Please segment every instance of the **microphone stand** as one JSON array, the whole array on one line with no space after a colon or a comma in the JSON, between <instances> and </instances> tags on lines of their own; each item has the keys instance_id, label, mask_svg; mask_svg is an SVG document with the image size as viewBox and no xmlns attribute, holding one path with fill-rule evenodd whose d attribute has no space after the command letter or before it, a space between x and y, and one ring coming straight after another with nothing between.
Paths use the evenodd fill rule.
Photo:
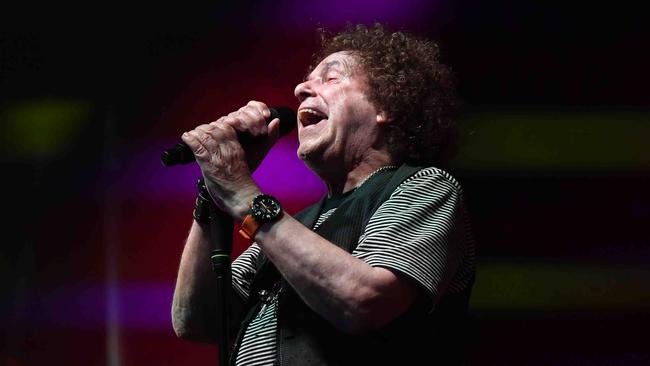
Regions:
<instances>
[{"instance_id":1,"label":"microphone stand","mask_svg":"<svg viewBox=\"0 0 650 366\"><path fill-rule=\"evenodd\" d=\"M231 255L233 235L233 219L227 214L221 210L210 200L209 208L210 236L213 247L212 253L210 259L215 277L216 287L216 316L217 344L219 348L219 366L224 366L228 365L229 350L230 306L231 268ZM209 197L206 187L201 178L200 188L205 197Z\"/></svg>"},{"instance_id":2,"label":"microphone stand","mask_svg":"<svg viewBox=\"0 0 650 366\"><path fill-rule=\"evenodd\" d=\"M233 224L233 219L215 206L216 205L210 205L210 217L211 235L213 243L213 249L211 257L211 261L216 280L217 302L216 306L217 324L217 337L219 349L219 366L224 366L228 365L228 356L230 344L229 340L230 308L231 264L232 230L225 230L225 228L232 228Z\"/></svg>"}]
</instances>

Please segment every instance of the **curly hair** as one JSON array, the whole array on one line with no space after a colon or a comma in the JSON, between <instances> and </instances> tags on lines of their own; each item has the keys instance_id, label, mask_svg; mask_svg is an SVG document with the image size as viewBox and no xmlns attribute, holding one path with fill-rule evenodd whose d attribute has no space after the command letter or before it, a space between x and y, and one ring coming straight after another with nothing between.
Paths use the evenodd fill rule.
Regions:
<instances>
[{"instance_id":1,"label":"curly hair","mask_svg":"<svg viewBox=\"0 0 650 366\"><path fill-rule=\"evenodd\" d=\"M342 51L349 51L358 58L359 64L367 77L369 89L368 94L369 99L377 108L386 113L390 121L387 132L387 141L389 152L394 160L415 164L442 164L451 157L455 151L456 129L455 121L459 106L454 79L450 68L440 62L438 45L430 41L402 32L389 32L380 23L370 27L362 25L350 26L338 34L330 35L321 29L321 50L315 55L311 70L321 60L331 53Z\"/></svg>"}]
</instances>

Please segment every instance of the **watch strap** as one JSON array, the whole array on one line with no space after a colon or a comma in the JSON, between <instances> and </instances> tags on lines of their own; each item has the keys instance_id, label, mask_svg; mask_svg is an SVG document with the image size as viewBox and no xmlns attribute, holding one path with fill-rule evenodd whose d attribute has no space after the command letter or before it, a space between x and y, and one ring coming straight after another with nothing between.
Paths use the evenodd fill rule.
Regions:
<instances>
[{"instance_id":1,"label":"watch strap","mask_svg":"<svg viewBox=\"0 0 650 366\"><path fill-rule=\"evenodd\" d=\"M243 219L239 233L241 235L248 240L252 240L258 230L260 226L251 214L247 214Z\"/></svg>"}]
</instances>

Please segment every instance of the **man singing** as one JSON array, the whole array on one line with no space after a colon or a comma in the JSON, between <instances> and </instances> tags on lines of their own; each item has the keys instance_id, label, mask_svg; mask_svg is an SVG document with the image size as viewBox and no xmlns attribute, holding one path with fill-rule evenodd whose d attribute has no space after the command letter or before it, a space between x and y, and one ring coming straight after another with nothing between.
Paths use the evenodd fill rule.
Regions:
<instances>
[{"instance_id":1,"label":"man singing","mask_svg":"<svg viewBox=\"0 0 650 366\"><path fill-rule=\"evenodd\" d=\"M232 349L231 362L236 365L293 365L454 364L461 359L461 346L466 340L463 325L474 277L474 249L460 186L451 175L439 168L452 141L457 100L450 70L440 62L436 44L402 32L391 33L378 24L372 27L356 26L324 40L317 64L294 92L300 102L297 124L299 141L298 156L325 182L329 193L319 202L293 217L281 209L281 202L259 190L251 175L278 137L279 119L266 123L271 111L263 102L252 101L235 112L183 134L182 140L193 150L212 201L241 227L241 233L255 242L232 263L233 305L241 309L244 316L236 320L239 330ZM209 259L212 247L206 223L194 220L184 249L173 300L173 325L178 337L194 340L214 340L214 282ZM252 135L260 144L241 146L237 133Z\"/></svg>"}]
</instances>

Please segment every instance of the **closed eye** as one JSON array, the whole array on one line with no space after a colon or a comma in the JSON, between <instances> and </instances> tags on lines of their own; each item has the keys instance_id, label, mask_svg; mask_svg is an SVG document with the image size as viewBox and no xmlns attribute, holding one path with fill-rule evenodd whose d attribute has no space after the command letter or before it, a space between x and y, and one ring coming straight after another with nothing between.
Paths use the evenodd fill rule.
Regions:
<instances>
[{"instance_id":1,"label":"closed eye","mask_svg":"<svg viewBox=\"0 0 650 366\"><path fill-rule=\"evenodd\" d=\"M329 83L333 82L337 82L341 79L341 75L338 73L331 73L325 77L325 81Z\"/></svg>"}]
</instances>

